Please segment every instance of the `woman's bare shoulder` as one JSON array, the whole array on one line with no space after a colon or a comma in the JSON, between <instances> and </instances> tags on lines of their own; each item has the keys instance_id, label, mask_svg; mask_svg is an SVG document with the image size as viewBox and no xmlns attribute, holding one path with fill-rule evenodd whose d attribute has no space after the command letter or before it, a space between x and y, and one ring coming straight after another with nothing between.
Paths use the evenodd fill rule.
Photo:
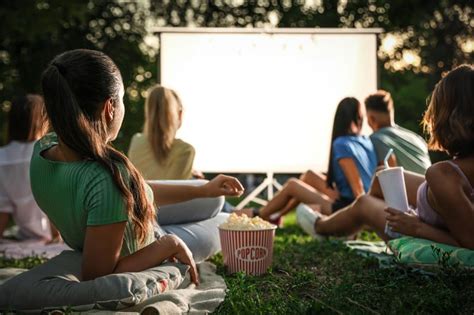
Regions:
<instances>
[{"instance_id":1,"label":"woman's bare shoulder","mask_svg":"<svg viewBox=\"0 0 474 315\"><path fill-rule=\"evenodd\" d=\"M429 186L432 190L436 190L440 189L445 190L450 190L453 188L465 185L465 180L464 178L451 162L446 161L442 161L432 165L428 168L425 176Z\"/></svg>"}]
</instances>

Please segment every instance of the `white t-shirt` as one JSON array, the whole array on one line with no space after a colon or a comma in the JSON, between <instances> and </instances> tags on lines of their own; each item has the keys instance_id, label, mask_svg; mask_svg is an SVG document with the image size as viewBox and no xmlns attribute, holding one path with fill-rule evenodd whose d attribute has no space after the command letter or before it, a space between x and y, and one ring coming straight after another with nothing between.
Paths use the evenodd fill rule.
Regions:
<instances>
[{"instance_id":1,"label":"white t-shirt","mask_svg":"<svg viewBox=\"0 0 474 315\"><path fill-rule=\"evenodd\" d=\"M32 194L30 183L29 167L34 145L34 142L21 142L13 141L5 146L0 148L0 213L10 213L19 229L17 237L20 239L39 238L51 239L49 222L46 216L38 206Z\"/></svg>"}]
</instances>

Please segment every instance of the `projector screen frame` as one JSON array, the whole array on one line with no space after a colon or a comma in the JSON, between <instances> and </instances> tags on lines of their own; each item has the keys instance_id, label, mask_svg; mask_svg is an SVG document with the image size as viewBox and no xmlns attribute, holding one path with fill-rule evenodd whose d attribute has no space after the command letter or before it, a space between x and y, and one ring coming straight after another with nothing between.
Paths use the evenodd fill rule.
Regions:
<instances>
[{"instance_id":1,"label":"projector screen frame","mask_svg":"<svg viewBox=\"0 0 474 315\"><path fill-rule=\"evenodd\" d=\"M156 34L165 33L229 33L252 34L379 34L384 32L383 28L249 28L215 27L203 27L199 28L181 27L157 27L152 29L152 33Z\"/></svg>"},{"instance_id":2,"label":"projector screen frame","mask_svg":"<svg viewBox=\"0 0 474 315\"><path fill-rule=\"evenodd\" d=\"M362 29L346 28L197 28L175 27L159 27L153 29L153 33L158 36L160 53L157 61L158 65L157 74L157 82L161 84L162 80L161 63L161 33L176 33L187 34L191 33L202 34L281 34L371 34L375 35L376 45L376 49L375 56L380 45L380 39L378 35L385 31L381 28L366 28ZM268 200L272 200L274 193L274 188L281 190L282 186L274 176L276 173L283 174L287 173L275 172L271 171L253 172L255 174L267 174L262 183L246 196L236 207L236 209L241 209L251 201L253 201L261 205L266 205ZM376 81L377 89L380 85L380 64L378 58L376 58ZM258 197L265 190L267 190L266 200ZM276 216L280 215L278 212Z\"/></svg>"},{"instance_id":3,"label":"projector screen frame","mask_svg":"<svg viewBox=\"0 0 474 315\"><path fill-rule=\"evenodd\" d=\"M371 34L375 35L376 41L376 49L375 56L380 45L380 39L378 35L385 31L381 28L235 28L231 27L227 28L213 27L200 27L196 28L184 27L157 27L152 29L152 33L158 37L159 43L159 51L157 61L157 81L160 85L162 82L161 59L161 34L165 33L186 34L270 34L350 34ZM376 81L377 89L380 85L380 64L378 58L376 60ZM269 173L268 171L262 171L260 172L251 172L255 174L267 174L267 178ZM281 172L271 172L271 174L288 174ZM217 172L206 172L209 173L221 173L216 171Z\"/></svg>"}]
</instances>

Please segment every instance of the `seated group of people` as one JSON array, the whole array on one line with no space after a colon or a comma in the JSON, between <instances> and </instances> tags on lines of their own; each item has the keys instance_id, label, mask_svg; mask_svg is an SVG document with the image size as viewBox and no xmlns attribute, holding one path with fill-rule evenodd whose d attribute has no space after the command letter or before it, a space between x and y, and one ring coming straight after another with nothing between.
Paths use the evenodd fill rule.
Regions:
<instances>
[{"instance_id":1,"label":"seated group of people","mask_svg":"<svg viewBox=\"0 0 474 315\"><path fill-rule=\"evenodd\" d=\"M160 264L166 260L177 260L189 265L192 281L199 283L195 262L208 258L220 250L217 228L227 217L220 212L224 202L220 196L241 196L243 188L238 179L220 174L210 181L161 181L157 180L201 178L203 174L193 169L194 151L192 146L174 137L182 122L182 104L176 92L160 86L151 87L145 105L145 122L143 132L133 137L127 157L110 144L118 135L124 116L124 87L119 69L108 56L100 52L88 50L74 50L57 55L41 75L44 100L39 95L28 95L13 102L9 119L8 144L0 150L0 238L7 227L10 215L19 227L18 238L35 238L53 242L61 238L73 249L83 253L82 279L86 280L113 273L143 270ZM385 240L390 239L383 230L387 221L393 231L467 248L474 248L474 162L474 66L462 65L449 73L435 86L423 122L430 135L429 147L446 151L453 159L430 166L428 146L421 137L395 124L393 102L388 92L380 91L365 99L368 122L374 131L370 138L360 135L365 111L356 98L344 98L338 106L335 114L327 176L309 170L298 179L290 179L267 205L259 209L244 209L237 212L270 220L283 216L296 207L298 223L310 235L352 235L364 227L369 227ZM375 172L390 149L389 166L404 166L408 200L415 210L407 214L386 207ZM210 201L190 206L185 203L197 198ZM54 133L47 134L50 123Z\"/></svg>"}]
</instances>

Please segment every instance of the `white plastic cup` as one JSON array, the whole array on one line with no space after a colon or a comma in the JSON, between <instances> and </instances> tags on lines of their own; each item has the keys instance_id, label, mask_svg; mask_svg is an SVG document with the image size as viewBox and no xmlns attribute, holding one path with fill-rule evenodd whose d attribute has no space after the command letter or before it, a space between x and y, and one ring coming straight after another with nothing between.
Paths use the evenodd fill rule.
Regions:
<instances>
[{"instance_id":1,"label":"white plastic cup","mask_svg":"<svg viewBox=\"0 0 474 315\"><path fill-rule=\"evenodd\" d=\"M389 207L398 210L402 212L407 212L409 208L403 172L403 167L391 167L383 170L377 173L377 175L383 194L385 202ZM386 223L385 229L385 233L392 238L396 238L401 236L401 234L391 231L390 227Z\"/></svg>"}]
</instances>

